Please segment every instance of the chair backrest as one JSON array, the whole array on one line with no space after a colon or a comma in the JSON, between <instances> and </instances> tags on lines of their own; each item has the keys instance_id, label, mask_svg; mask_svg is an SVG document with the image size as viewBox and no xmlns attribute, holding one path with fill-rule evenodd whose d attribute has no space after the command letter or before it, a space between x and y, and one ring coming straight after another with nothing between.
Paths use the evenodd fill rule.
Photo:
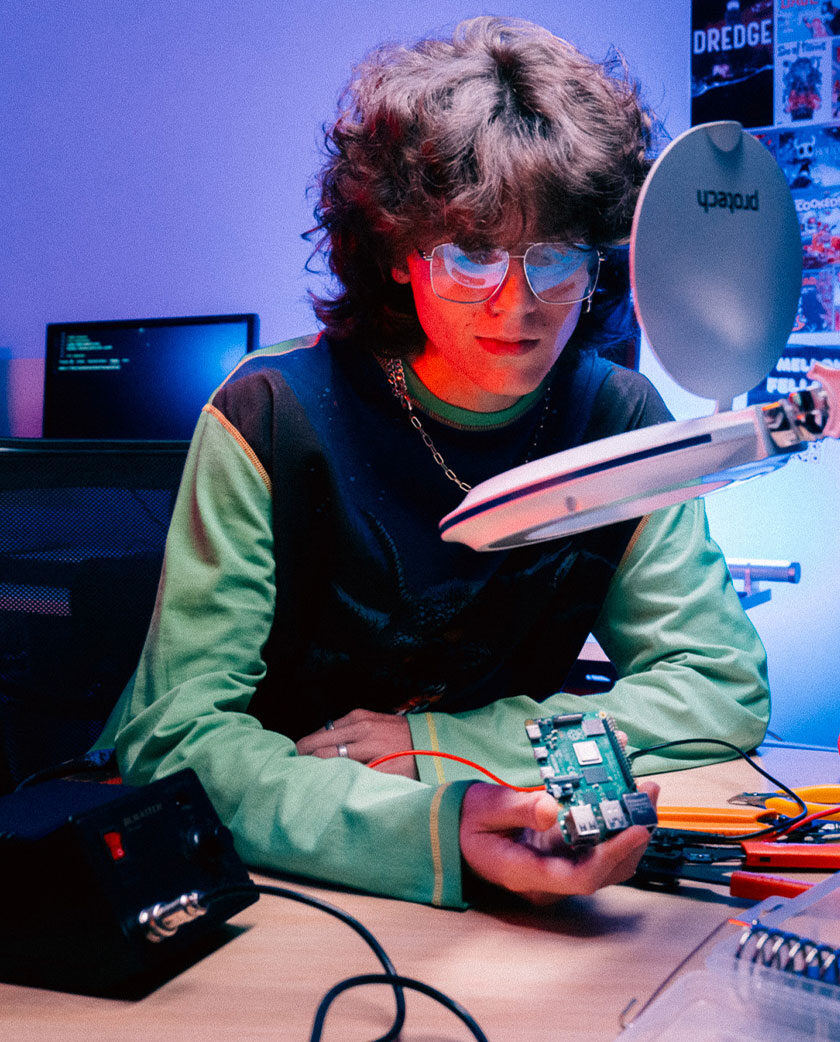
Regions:
<instances>
[{"instance_id":1,"label":"chair backrest","mask_svg":"<svg viewBox=\"0 0 840 1042\"><path fill-rule=\"evenodd\" d=\"M93 743L136 664L151 617L168 526L188 446L186 442L113 442L36 439L0 439L0 792L7 791L33 772L83 753Z\"/></svg>"}]
</instances>

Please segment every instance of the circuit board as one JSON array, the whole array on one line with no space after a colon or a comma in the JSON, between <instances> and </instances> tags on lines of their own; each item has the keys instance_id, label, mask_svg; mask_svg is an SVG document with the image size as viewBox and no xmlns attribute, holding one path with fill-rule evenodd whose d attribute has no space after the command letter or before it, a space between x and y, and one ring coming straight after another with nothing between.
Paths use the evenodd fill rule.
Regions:
<instances>
[{"instance_id":1,"label":"circuit board","mask_svg":"<svg viewBox=\"0 0 840 1042\"><path fill-rule=\"evenodd\" d=\"M600 842L634 824L656 825L656 811L648 796L637 789L630 765L617 736L611 719L606 712L567 714L526 721L525 727L546 789L561 805L559 823L568 844L579 847Z\"/></svg>"}]
</instances>

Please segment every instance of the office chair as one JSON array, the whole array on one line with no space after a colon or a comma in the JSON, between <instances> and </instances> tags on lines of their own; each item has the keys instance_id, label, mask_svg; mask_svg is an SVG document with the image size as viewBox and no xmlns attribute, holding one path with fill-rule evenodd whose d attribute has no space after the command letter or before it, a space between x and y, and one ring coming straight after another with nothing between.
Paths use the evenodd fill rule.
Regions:
<instances>
[{"instance_id":1,"label":"office chair","mask_svg":"<svg viewBox=\"0 0 840 1042\"><path fill-rule=\"evenodd\" d=\"M41 439L0 439L0 793L8 791L33 773L84 753L98 736L107 717L136 665L152 612L167 530L188 446L186 442L114 442Z\"/></svg>"}]
</instances>

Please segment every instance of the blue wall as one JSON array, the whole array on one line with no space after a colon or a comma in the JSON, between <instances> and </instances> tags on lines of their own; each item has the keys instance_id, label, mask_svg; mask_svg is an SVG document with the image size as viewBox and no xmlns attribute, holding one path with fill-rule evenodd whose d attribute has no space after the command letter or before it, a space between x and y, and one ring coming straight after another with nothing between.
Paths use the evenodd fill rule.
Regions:
<instances>
[{"instance_id":1,"label":"blue wall","mask_svg":"<svg viewBox=\"0 0 840 1042\"><path fill-rule=\"evenodd\" d=\"M410 38L482 11L476 4L395 0L300 3L254 0L13 0L4 7L0 169L0 433L39 435L44 325L54 321L258 310L265 344L313 329L303 271L309 248L298 236L312 221L305 187L318 164L319 128L330 116L351 63L381 39ZM816 464L793 463L774 477L708 499L714 534L730 556L798 559L804 567L800 586L774 587L773 600L751 615L768 648L775 699L772 727L786 738L834 744L838 732L836 595L840 566L836 542L839 445L831 443ZM614 44L623 52L673 136L689 126L689 3L670 0L537 0L493 6L492 11L537 20L599 58ZM643 364L678 416L699 415L710 408L675 388L646 351Z\"/></svg>"}]
</instances>

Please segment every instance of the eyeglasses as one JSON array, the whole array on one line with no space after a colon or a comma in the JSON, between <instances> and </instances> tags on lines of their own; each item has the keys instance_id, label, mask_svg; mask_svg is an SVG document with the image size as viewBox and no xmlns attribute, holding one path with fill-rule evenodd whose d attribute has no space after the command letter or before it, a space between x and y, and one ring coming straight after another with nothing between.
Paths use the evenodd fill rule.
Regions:
<instances>
[{"instance_id":1,"label":"eyeglasses","mask_svg":"<svg viewBox=\"0 0 840 1042\"><path fill-rule=\"evenodd\" d=\"M556 304L569 304L589 300L594 292L600 267L601 257L597 250L589 246L552 243L532 243L521 256L500 248L466 250L451 242L434 246L430 254L417 251L430 265L431 287L438 298L452 302L477 303L490 299L504 281L508 272L511 258L522 259L526 279L531 290L540 301Z\"/></svg>"}]
</instances>

